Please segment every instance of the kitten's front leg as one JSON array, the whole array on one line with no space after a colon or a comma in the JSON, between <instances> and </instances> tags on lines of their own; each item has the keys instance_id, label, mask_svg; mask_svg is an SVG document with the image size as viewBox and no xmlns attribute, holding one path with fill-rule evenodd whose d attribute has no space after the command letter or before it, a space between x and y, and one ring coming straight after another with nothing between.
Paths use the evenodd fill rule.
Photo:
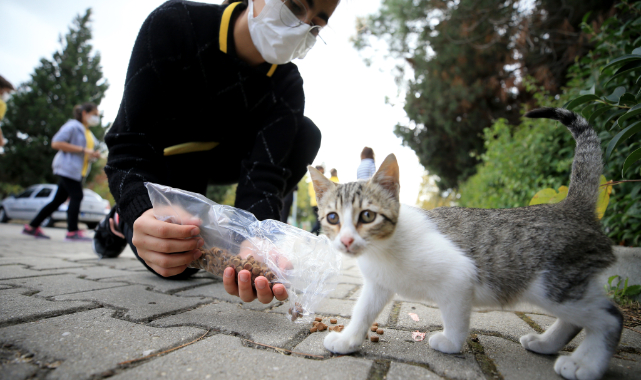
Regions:
<instances>
[{"instance_id":1,"label":"kitten's front leg","mask_svg":"<svg viewBox=\"0 0 641 380\"><path fill-rule=\"evenodd\" d=\"M454 295L450 295L445 301L438 302L443 322L444 330L431 336L429 340L430 347L441 352L451 354L460 352L463 344L469 333L469 326L471 311L471 291L461 291Z\"/></svg>"},{"instance_id":2,"label":"kitten's front leg","mask_svg":"<svg viewBox=\"0 0 641 380\"><path fill-rule=\"evenodd\" d=\"M332 332L325 338L324 343L325 348L333 353L345 354L357 351L363 342L368 331L377 316L391 299L395 293L390 290L383 288L371 282L366 281L364 285L363 292L357 301L353 311L351 320L348 326L340 333L336 332Z\"/></svg>"}]
</instances>

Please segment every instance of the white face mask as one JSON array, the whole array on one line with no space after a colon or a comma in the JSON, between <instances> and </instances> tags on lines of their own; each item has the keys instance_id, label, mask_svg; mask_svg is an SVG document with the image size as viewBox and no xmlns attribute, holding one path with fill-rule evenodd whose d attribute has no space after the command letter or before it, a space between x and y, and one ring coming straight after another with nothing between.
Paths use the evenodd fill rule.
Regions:
<instances>
[{"instance_id":1,"label":"white face mask","mask_svg":"<svg viewBox=\"0 0 641 380\"><path fill-rule=\"evenodd\" d=\"M302 23L281 0L266 0L264 7L258 16L253 17L253 1L249 0L248 21L250 34L253 42L259 52L266 61L272 64L285 64L296 58L303 58L316 42L316 37L310 31L316 27ZM293 27L287 25L299 25Z\"/></svg>"},{"instance_id":2,"label":"white face mask","mask_svg":"<svg viewBox=\"0 0 641 380\"><path fill-rule=\"evenodd\" d=\"M96 126L98 125L100 121L99 116L95 115L90 115L86 123L90 126Z\"/></svg>"},{"instance_id":3,"label":"white face mask","mask_svg":"<svg viewBox=\"0 0 641 380\"><path fill-rule=\"evenodd\" d=\"M2 99L5 103L6 102L8 101L10 96L9 92L4 92L2 95Z\"/></svg>"}]
</instances>

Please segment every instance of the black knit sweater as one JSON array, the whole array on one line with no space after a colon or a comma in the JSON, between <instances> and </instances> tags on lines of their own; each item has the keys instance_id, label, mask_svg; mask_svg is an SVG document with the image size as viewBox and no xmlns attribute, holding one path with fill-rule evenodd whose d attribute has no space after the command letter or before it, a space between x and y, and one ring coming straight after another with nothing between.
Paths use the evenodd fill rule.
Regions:
<instances>
[{"instance_id":1,"label":"black knit sweater","mask_svg":"<svg viewBox=\"0 0 641 380\"><path fill-rule=\"evenodd\" d=\"M291 173L281 165L291 150L294 136L302 120L304 107L303 82L296 66L291 63L278 66L270 78L267 74L273 66L267 63L252 67L236 57L233 39L233 21L245 6L241 4L235 8L228 28L227 53L221 51L219 36L223 12L227 6L196 3L185 1L169 1L152 12L142 26L133 49L128 69L123 97L117 117L105 140L109 148L108 164L105 168L111 192L116 199L122 219L131 225L143 212L152 207L144 182L167 184L172 174L164 163L163 148L189 142L218 142L225 145L250 141L251 148L243 161L222 163L223 165L241 165L235 206L250 211L259 219L278 219L286 179Z\"/></svg>"}]
</instances>

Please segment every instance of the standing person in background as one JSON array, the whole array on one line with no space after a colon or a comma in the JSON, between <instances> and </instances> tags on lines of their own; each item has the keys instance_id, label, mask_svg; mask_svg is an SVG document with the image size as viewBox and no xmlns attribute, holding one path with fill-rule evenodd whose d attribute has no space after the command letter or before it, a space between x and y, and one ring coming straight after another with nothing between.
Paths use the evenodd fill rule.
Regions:
<instances>
[{"instance_id":1,"label":"standing person in background","mask_svg":"<svg viewBox=\"0 0 641 380\"><path fill-rule=\"evenodd\" d=\"M330 170L330 176L331 174L330 180L335 183L338 183L339 181L339 180L337 176L337 170L334 168Z\"/></svg>"},{"instance_id":2,"label":"standing person in background","mask_svg":"<svg viewBox=\"0 0 641 380\"><path fill-rule=\"evenodd\" d=\"M364 147L361 153L361 162L357 170L357 181L362 179L366 180L372 177L376 173L375 156L372 148L368 147Z\"/></svg>"},{"instance_id":3,"label":"standing person in background","mask_svg":"<svg viewBox=\"0 0 641 380\"><path fill-rule=\"evenodd\" d=\"M310 199L310 204L312 207L316 220L310 232L317 235L320 233L320 226L321 228L320 222L318 218L318 209L316 196L312 181L310 181L308 185L308 191ZM314 167L322 174L324 174L324 167L320 165Z\"/></svg>"},{"instance_id":4,"label":"standing person in background","mask_svg":"<svg viewBox=\"0 0 641 380\"><path fill-rule=\"evenodd\" d=\"M15 90L12 84L4 78L5 77L0 76L0 124L2 121L6 113L7 108L6 101L8 100L10 92ZM6 145L7 141L4 137L0 127L0 154L4 154L4 145Z\"/></svg>"},{"instance_id":5,"label":"standing person in background","mask_svg":"<svg viewBox=\"0 0 641 380\"><path fill-rule=\"evenodd\" d=\"M49 239L50 237L44 234L40 227L42 221L56 211L61 204L70 198L67 213L67 228L66 241L92 241L78 229L78 219L80 208L80 204L83 198L82 180L89 173L91 161L100 157L100 152L93 149L97 141L88 127L98 125L100 121L97 106L93 103L88 102L74 107L74 118L65 123L53 137L51 147L58 150L53 161L53 172L60 177L57 191L52 201L43 207L38 214L29 224L25 225L22 233L39 238Z\"/></svg>"}]
</instances>

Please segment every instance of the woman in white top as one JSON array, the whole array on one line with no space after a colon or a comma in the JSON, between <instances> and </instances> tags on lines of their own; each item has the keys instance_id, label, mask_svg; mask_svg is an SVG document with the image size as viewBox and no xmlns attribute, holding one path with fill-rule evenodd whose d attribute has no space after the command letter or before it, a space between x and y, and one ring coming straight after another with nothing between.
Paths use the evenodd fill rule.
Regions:
<instances>
[{"instance_id":1,"label":"woman in white top","mask_svg":"<svg viewBox=\"0 0 641 380\"><path fill-rule=\"evenodd\" d=\"M365 147L361 153L361 162L357 170L357 180L365 179L365 180L370 178L376 173L376 168L373 149L369 147Z\"/></svg>"}]
</instances>

